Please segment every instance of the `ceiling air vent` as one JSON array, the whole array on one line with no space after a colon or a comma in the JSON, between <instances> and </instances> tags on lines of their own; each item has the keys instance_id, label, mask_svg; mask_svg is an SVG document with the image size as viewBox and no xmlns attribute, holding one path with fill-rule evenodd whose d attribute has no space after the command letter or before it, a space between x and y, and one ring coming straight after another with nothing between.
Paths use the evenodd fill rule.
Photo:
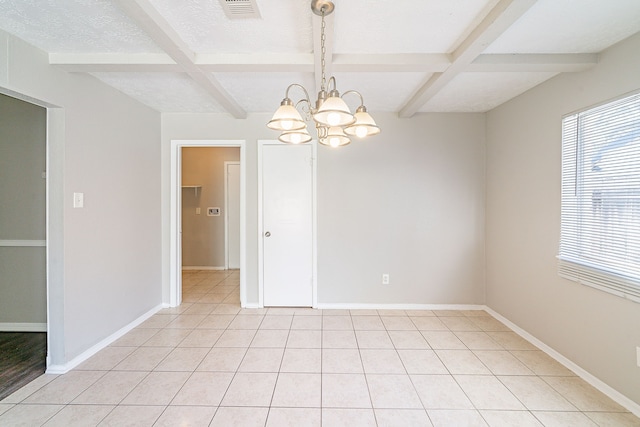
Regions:
<instances>
[{"instance_id":1,"label":"ceiling air vent","mask_svg":"<svg viewBox=\"0 0 640 427\"><path fill-rule=\"evenodd\" d=\"M260 18L260 14L255 0L219 0L225 13L228 18L233 19L243 19Z\"/></svg>"}]
</instances>

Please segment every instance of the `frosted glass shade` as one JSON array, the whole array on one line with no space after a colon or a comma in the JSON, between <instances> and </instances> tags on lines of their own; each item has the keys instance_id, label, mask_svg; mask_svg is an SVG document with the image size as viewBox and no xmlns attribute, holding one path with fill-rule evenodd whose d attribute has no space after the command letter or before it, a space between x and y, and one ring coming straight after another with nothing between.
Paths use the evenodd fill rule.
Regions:
<instances>
[{"instance_id":1,"label":"frosted glass shade","mask_svg":"<svg viewBox=\"0 0 640 427\"><path fill-rule=\"evenodd\" d=\"M267 128L285 132L302 129L306 127L306 124L298 111L291 103L291 101L285 98L281 105L267 124Z\"/></svg>"},{"instance_id":2,"label":"frosted glass shade","mask_svg":"<svg viewBox=\"0 0 640 427\"><path fill-rule=\"evenodd\" d=\"M374 120L370 114L363 108L361 109L359 108L355 115L356 120L353 124L348 126L344 130L347 135L356 136L360 138L375 135L380 133L380 128L376 124Z\"/></svg>"},{"instance_id":3,"label":"frosted glass shade","mask_svg":"<svg viewBox=\"0 0 640 427\"><path fill-rule=\"evenodd\" d=\"M313 116L314 120L322 125L330 127L339 126L345 126L354 123L355 118L351 113L346 103L338 96L329 96L322 104L318 110Z\"/></svg>"},{"instance_id":4,"label":"frosted glass shade","mask_svg":"<svg viewBox=\"0 0 640 427\"><path fill-rule=\"evenodd\" d=\"M318 140L321 144L333 147L337 147L346 145L351 142L341 127L330 127L327 132L327 136Z\"/></svg>"},{"instance_id":5,"label":"frosted glass shade","mask_svg":"<svg viewBox=\"0 0 640 427\"><path fill-rule=\"evenodd\" d=\"M301 144L310 142L312 138L305 127L303 129L292 131L287 132L283 132L278 139L282 142L292 144Z\"/></svg>"}]
</instances>

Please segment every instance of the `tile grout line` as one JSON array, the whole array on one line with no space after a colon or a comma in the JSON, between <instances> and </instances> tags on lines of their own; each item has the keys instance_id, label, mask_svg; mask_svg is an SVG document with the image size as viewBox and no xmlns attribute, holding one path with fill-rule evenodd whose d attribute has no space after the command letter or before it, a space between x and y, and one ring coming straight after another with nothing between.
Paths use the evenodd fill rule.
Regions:
<instances>
[{"instance_id":1,"label":"tile grout line","mask_svg":"<svg viewBox=\"0 0 640 427\"><path fill-rule=\"evenodd\" d=\"M354 335L356 340L356 344L358 349L358 353L360 357L360 361L362 365L364 378L367 389L370 404L374 419L374 421L378 426L378 422L375 409L373 402L373 398L371 393L371 389L369 383L364 362L362 358L362 354L359 340L355 331L355 327L353 323L353 317L350 310L350 318L351 323L354 328ZM383 321L380 319L381 323Z\"/></svg>"}]
</instances>

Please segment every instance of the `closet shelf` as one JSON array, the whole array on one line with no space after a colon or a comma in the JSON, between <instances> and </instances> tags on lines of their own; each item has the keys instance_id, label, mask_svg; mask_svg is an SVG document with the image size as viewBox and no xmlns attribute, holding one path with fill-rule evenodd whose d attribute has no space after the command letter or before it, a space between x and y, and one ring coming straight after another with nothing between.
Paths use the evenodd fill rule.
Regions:
<instances>
[{"instance_id":1,"label":"closet shelf","mask_svg":"<svg viewBox=\"0 0 640 427\"><path fill-rule=\"evenodd\" d=\"M196 198L198 196L198 192L202 187L202 185L181 185L182 189L194 189Z\"/></svg>"}]
</instances>

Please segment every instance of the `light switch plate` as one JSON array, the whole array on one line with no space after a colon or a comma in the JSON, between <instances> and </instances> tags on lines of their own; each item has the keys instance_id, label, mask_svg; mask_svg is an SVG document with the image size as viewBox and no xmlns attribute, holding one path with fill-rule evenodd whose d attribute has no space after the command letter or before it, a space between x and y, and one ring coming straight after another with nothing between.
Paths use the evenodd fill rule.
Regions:
<instances>
[{"instance_id":1,"label":"light switch plate","mask_svg":"<svg viewBox=\"0 0 640 427\"><path fill-rule=\"evenodd\" d=\"M73 207L76 208L83 208L84 202L84 193L73 192Z\"/></svg>"}]
</instances>

